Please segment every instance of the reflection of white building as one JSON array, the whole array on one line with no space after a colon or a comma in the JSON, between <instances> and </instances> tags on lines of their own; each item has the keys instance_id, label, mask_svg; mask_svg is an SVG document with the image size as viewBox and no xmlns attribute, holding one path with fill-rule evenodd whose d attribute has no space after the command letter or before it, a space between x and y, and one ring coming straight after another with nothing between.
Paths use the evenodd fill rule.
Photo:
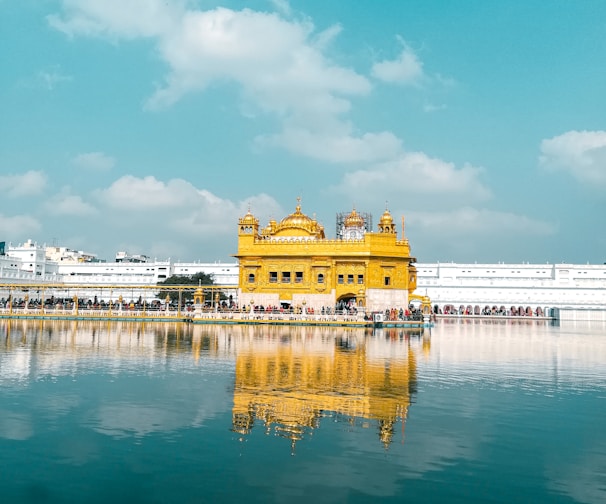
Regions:
<instances>
[{"instance_id":1,"label":"reflection of white building","mask_svg":"<svg viewBox=\"0 0 606 504\"><path fill-rule=\"evenodd\" d=\"M447 305L464 306L509 306L593 308L606 311L606 265L503 263L480 264L446 263L417 263L417 294L428 295L434 304L442 308ZM14 246L10 243L6 248L6 255L0 257L0 283L63 283L67 286L77 284L147 286L153 285L173 275L192 275L202 272L213 276L216 285L238 287L239 267L237 262L180 262L151 260L135 262L121 260L114 262L95 261L95 255L62 247L47 247L28 240L25 244Z\"/></svg>"},{"instance_id":2,"label":"reflection of white building","mask_svg":"<svg viewBox=\"0 0 606 504\"><path fill-rule=\"evenodd\" d=\"M602 323L584 323L564 322L555 327L548 322L525 319L492 321L451 319L439 323L431 330L431 349L425 361L433 379L451 383L452 377L456 375L458 385L465 380L480 381L484 383L497 382L506 376L527 382L528 390L535 389L545 392L545 386L562 385L576 385L584 387L606 388L606 339L602 337L606 326Z\"/></svg>"}]
</instances>

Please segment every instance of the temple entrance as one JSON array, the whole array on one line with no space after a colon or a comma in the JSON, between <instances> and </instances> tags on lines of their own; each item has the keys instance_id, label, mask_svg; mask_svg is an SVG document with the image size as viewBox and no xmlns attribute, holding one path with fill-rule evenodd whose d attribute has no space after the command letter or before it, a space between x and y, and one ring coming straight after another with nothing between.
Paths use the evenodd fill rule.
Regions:
<instances>
[{"instance_id":1,"label":"temple entrance","mask_svg":"<svg viewBox=\"0 0 606 504\"><path fill-rule=\"evenodd\" d=\"M345 294L338 298L336 304L336 310L341 311L351 311L357 309L356 296L350 292L349 294Z\"/></svg>"}]
</instances>

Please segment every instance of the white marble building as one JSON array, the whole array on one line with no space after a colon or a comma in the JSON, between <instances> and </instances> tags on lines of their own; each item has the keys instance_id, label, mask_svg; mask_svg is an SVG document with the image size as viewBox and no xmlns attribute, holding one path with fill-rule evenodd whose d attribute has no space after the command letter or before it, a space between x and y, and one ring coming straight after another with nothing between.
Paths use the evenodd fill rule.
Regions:
<instances>
[{"instance_id":1,"label":"white marble building","mask_svg":"<svg viewBox=\"0 0 606 504\"><path fill-rule=\"evenodd\" d=\"M417 263L417 294L427 295L432 299L432 304L442 310L447 306L480 308L498 306L508 309L512 306L536 308L576 308L606 310L606 265L503 263L478 264L448 263ZM233 286L237 290L239 270L237 262L179 262L151 260L147 262L101 262L89 261L93 254L83 254L83 259L70 250L70 261L52 261L46 247L29 240L24 244L14 246L10 244L6 247L6 256L0 256L0 284L43 283L63 284L67 286L79 284L106 286L151 286L173 275L191 275L201 272L213 275L216 285ZM153 291L146 291L146 297L153 296Z\"/></svg>"}]
</instances>

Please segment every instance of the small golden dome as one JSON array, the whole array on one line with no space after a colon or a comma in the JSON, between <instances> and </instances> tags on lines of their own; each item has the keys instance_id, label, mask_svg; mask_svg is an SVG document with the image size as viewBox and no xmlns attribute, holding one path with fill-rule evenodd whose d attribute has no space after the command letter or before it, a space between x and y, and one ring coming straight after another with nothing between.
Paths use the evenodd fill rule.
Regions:
<instances>
[{"instance_id":1,"label":"small golden dome","mask_svg":"<svg viewBox=\"0 0 606 504\"><path fill-rule=\"evenodd\" d=\"M264 235L268 235L268 236L274 233L276 229L277 225L277 223L275 219L271 218L267 226L264 228L263 233Z\"/></svg>"},{"instance_id":2,"label":"small golden dome","mask_svg":"<svg viewBox=\"0 0 606 504\"><path fill-rule=\"evenodd\" d=\"M350 214L345 218L345 227L355 227L359 228L364 226L364 221L363 217L359 214L357 212L354 208Z\"/></svg>"},{"instance_id":3,"label":"small golden dome","mask_svg":"<svg viewBox=\"0 0 606 504\"><path fill-rule=\"evenodd\" d=\"M389 225L393 224L393 218L390 213L389 210L386 209L384 213L382 215L380 219L380 224L383 225Z\"/></svg>"},{"instance_id":4,"label":"small golden dome","mask_svg":"<svg viewBox=\"0 0 606 504\"><path fill-rule=\"evenodd\" d=\"M258 221L257 220L249 210L247 213L240 221L241 224L254 224Z\"/></svg>"}]
</instances>

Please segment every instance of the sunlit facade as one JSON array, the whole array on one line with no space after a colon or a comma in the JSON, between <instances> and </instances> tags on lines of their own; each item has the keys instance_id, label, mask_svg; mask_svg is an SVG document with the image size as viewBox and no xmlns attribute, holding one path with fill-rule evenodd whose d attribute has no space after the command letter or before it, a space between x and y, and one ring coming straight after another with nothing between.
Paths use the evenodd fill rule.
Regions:
<instances>
[{"instance_id":1,"label":"sunlit facade","mask_svg":"<svg viewBox=\"0 0 606 504\"><path fill-rule=\"evenodd\" d=\"M369 311L406 307L416 287L416 271L408 240L397 236L396 227L389 211L385 210L374 233L367 231L363 216L353 209L344 220L337 239L326 238L323 226L316 220L305 215L298 204L295 211L280 221L271 220L265 228L260 228L258 220L250 211L238 221L238 252L234 255L239 262L238 300L243 307L249 305L314 310L317 314L323 307L333 308L337 305L363 307Z\"/></svg>"}]
</instances>

